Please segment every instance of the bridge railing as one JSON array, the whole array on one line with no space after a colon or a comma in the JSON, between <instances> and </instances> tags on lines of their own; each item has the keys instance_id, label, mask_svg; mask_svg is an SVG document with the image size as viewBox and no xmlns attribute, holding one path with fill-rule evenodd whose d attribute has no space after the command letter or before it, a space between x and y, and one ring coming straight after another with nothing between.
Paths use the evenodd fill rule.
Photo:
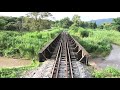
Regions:
<instances>
[{"instance_id":1,"label":"bridge railing","mask_svg":"<svg viewBox=\"0 0 120 90\"><path fill-rule=\"evenodd\" d=\"M75 53L76 51L76 56L77 60L87 65L88 65L88 60L90 56L90 54L85 50L83 46L80 45L77 41L78 40L75 40L72 36L68 34L68 35L71 39L73 43L73 47L76 47L72 50L74 50Z\"/></svg>"},{"instance_id":2,"label":"bridge railing","mask_svg":"<svg viewBox=\"0 0 120 90\"><path fill-rule=\"evenodd\" d=\"M40 62L44 62L46 59L50 59L54 50L56 46L57 41L60 39L61 35L61 33L59 34L45 46L41 49L38 55L39 56L39 60Z\"/></svg>"}]
</instances>

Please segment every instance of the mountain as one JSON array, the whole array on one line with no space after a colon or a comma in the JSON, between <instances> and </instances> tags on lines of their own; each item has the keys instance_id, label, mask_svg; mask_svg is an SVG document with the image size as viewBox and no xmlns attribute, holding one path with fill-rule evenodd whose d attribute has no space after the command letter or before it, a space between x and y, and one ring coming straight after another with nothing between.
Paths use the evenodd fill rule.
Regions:
<instances>
[{"instance_id":1,"label":"mountain","mask_svg":"<svg viewBox=\"0 0 120 90\"><path fill-rule=\"evenodd\" d=\"M91 22L96 22L97 26L98 25L105 23L111 23L113 19L114 18L105 18L107 19L103 19L91 20Z\"/></svg>"}]
</instances>

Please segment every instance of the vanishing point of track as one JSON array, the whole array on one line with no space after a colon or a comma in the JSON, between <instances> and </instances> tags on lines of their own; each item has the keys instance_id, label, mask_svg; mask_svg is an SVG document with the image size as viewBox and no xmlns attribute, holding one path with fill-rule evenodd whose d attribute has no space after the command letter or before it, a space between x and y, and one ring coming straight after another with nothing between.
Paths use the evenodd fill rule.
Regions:
<instances>
[{"instance_id":1,"label":"vanishing point of track","mask_svg":"<svg viewBox=\"0 0 120 90\"><path fill-rule=\"evenodd\" d=\"M79 78L80 76L80 72L76 63L78 61L82 62L86 64L88 63L87 61L88 57L87 59L87 53L88 55L87 51L85 51L83 47L76 42L75 41L68 33L64 31L65 32L63 32L56 38L52 41L50 45L47 46L44 50L39 53L40 58L39 60L43 61L47 58L56 60L55 61L54 66L53 66L51 74L51 78Z\"/></svg>"},{"instance_id":2,"label":"vanishing point of track","mask_svg":"<svg viewBox=\"0 0 120 90\"><path fill-rule=\"evenodd\" d=\"M60 44L59 47L58 51L57 52L56 61L53 68L52 74L52 78L73 78L73 73L72 69L73 71L72 67L73 69L72 65L70 55L68 44L68 40L67 35L64 31L63 34L59 44Z\"/></svg>"}]
</instances>

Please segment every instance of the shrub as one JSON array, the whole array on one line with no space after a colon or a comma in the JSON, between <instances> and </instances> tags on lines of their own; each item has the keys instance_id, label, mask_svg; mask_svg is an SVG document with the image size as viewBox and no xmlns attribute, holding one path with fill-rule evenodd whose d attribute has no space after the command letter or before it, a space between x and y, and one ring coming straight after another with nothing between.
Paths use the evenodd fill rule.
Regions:
<instances>
[{"instance_id":1,"label":"shrub","mask_svg":"<svg viewBox=\"0 0 120 90\"><path fill-rule=\"evenodd\" d=\"M77 40L89 53L94 54L98 56L98 55L105 56L109 54L111 49L112 49L111 43L112 43L120 45L120 33L117 31L113 30L109 30L93 29L87 29L87 30L83 28L79 28L78 31L70 30L67 32L71 33L69 34L76 38Z\"/></svg>"},{"instance_id":2,"label":"shrub","mask_svg":"<svg viewBox=\"0 0 120 90\"><path fill-rule=\"evenodd\" d=\"M88 37L89 36L89 32L86 30L85 30L81 32L82 37Z\"/></svg>"},{"instance_id":3,"label":"shrub","mask_svg":"<svg viewBox=\"0 0 120 90\"><path fill-rule=\"evenodd\" d=\"M117 69L112 67L106 67L105 69L98 71L95 70L92 75L96 78L110 78L113 77L111 78L120 77L120 70Z\"/></svg>"},{"instance_id":4,"label":"shrub","mask_svg":"<svg viewBox=\"0 0 120 90\"><path fill-rule=\"evenodd\" d=\"M0 54L6 56L10 56L19 57L17 56L28 59L36 58L37 60L39 50L48 42L52 39L57 35L58 35L58 32L59 34L61 30L57 29L54 29L50 31L45 30L47 31L36 32L38 31L34 32L26 32L22 33L24 32L7 31L1 31L0 34Z\"/></svg>"},{"instance_id":5,"label":"shrub","mask_svg":"<svg viewBox=\"0 0 120 90\"><path fill-rule=\"evenodd\" d=\"M80 27L76 27L73 23L69 28L70 30L74 30L74 32L77 32L79 28Z\"/></svg>"}]
</instances>

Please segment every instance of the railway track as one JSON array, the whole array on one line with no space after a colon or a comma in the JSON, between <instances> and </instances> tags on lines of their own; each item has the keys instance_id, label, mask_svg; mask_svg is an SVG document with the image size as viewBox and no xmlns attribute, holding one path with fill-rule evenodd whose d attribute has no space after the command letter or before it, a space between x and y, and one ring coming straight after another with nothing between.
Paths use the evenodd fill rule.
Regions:
<instances>
[{"instance_id":1,"label":"railway track","mask_svg":"<svg viewBox=\"0 0 120 90\"><path fill-rule=\"evenodd\" d=\"M76 58L75 55L72 55L73 53L72 49L71 51L72 46L70 45L71 43L69 40L69 39L66 32L61 33L63 34L60 41L60 45L58 51L57 52L56 61L53 68L52 74L52 78L73 78L80 77L79 72L77 68L76 61L78 61L74 58Z\"/></svg>"},{"instance_id":2,"label":"railway track","mask_svg":"<svg viewBox=\"0 0 120 90\"><path fill-rule=\"evenodd\" d=\"M87 56L86 52L82 46L76 44L75 40L72 38L70 36L67 32L62 32L59 36L59 38L56 38L56 42L53 43L52 41L52 43L53 45L50 44L49 46L53 48L55 47L55 49L53 50L48 47L43 51L44 53L39 54L45 57L45 54L47 57L47 53L48 54L52 55L48 57L51 59L55 59L55 62L53 66L51 74L51 78L80 78L81 74L80 73L79 66L78 68L77 62L80 61L84 63L88 62L87 61L87 57L85 56ZM56 48L55 46L56 44ZM49 54L48 52L49 50ZM46 50L48 51L45 51ZM83 53L84 52L86 53ZM42 60L43 62L43 59Z\"/></svg>"}]
</instances>

